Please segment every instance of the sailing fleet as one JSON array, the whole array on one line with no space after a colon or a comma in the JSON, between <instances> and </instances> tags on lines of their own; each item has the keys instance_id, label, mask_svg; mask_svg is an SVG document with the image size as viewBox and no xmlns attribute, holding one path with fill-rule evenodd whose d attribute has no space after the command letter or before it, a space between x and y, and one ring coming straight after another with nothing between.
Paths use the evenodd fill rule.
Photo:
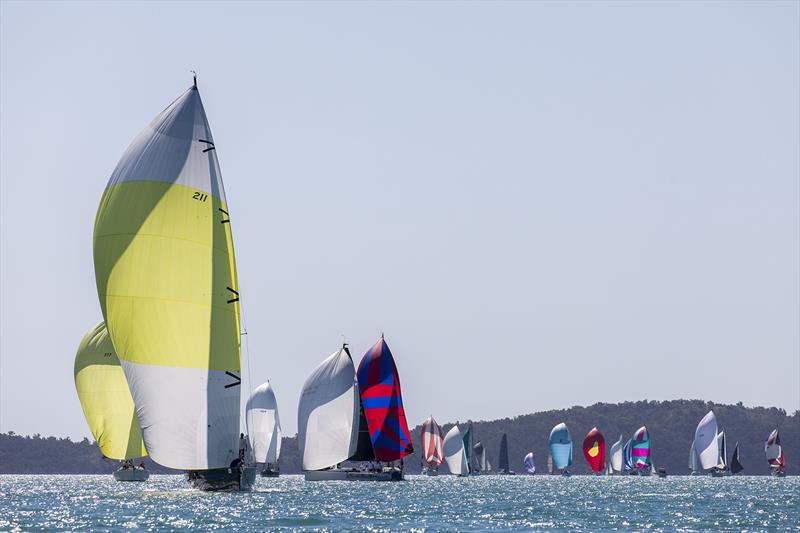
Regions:
<instances>
[{"instance_id":1,"label":"sailing fleet","mask_svg":"<svg viewBox=\"0 0 800 533\"><path fill-rule=\"evenodd\" d=\"M195 78L194 83L135 137L113 171L100 200L94 228L93 251L97 292L103 319L82 338L75 357L74 374L76 390L88 425L103 456L123 462L113 476L119 481L146 481L149 475L142 462L136 467L133 459L145 457L162 466L185 471L188 483L201 490L251 490L257 476L278 477L282 435L275 393L269 380L254 389L244 405L246 434L240 432L242 312L233 243L232 214L226 200L216 148ZM354 480L403 481L405 456L415 453L402 401L399 372L383 334L356 365L345 343L314 368L302 388L298 406L298 445L304 477L309 481ZM464 477L490 474L511 475L507 434L501 436L496 472L483 441L474 441L473 425L454 425L445 433L432 415L423 421L421 431L422 474L435 477L445 465L451 475ZM582 439L583 456L594 474L667 474L651 464L649 431L643 425L625 442L622 436L608 448L600 428L595 427ZM737 442L728 460L726 436L712 410L698 424L690 450L689 467L693 474L732 475L742 471ZM569 429L563 421L552 428L548 443L547 472L568 476L573 460L573 444ZM773 475L785 476L785 458L777 428L769 436L763 449ZM521 461L525 475L537 474L535 455L529 451Z\"/></svg>"}]
</instances>

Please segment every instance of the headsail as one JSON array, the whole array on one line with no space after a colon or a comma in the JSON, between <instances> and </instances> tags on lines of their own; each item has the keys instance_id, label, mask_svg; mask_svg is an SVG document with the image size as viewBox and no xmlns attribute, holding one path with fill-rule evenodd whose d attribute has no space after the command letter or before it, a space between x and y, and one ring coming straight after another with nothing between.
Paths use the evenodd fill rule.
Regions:
<instances>
[{"instance_id":1,"label":"headsail","mask_svg":"<svg viewBox=\"0 0 800 533\"><path fill-rule=\"evenodd\" d=\"M785 456L781 444L778 429L774 429L770 434L765 443L765 453L770 469L775 473L782 473L785 469Z\"/></svg>"},{"instance_id":2,"label":"headsail","mask_svg":"<svg viewBox=\"0 0 800 533\"><path fill-rule=\"evenodd\" d=\"M632 454L632 439L629 439L624 445L622 450L623 460L623 467L625 471L632 471L634 468Z\"/></svg>"},{"instance_id":3,"label":"headsail","mask_svg":"<svg viewBox=\"0 0 800 533\"><path fill-rule=\"evenodd\" d=\"M605 454L606 450L604 437L599 428L595 427L588 432L583 441L583 453L586 460L589 464L592 470L596 473L602 472L605 468Z\"/></svg>"},{"instance_id":4,"label":"headsail","mask_svg":"<svg viewBox=\"0 0 800 533\"><path fill-rule=\"evenodd\" d=\"M712 409L705 415L696 428L694 443L700 469L706 470L716 467L719 463L719 449L717 441L717 421Z\"/></svg>"},{"instance_id":5,"label":"headsail","mask_svg":"<svg viewBox=\"0 0 800 533\"><path fill-rule=\"evenodd\" d=\"M140 426L135 414L135 406L123 371L105 326L105 322L100 322L84 336L77 351L74 366L74 375L76 388L83 412L92 434L104 456L117 460L131 459L147 455L142 439Z\"/></svg>"},{"instance_id":6,"label":"headsail","mask_svg":"<svg viewBox=\"0 0 800 533\"><path fill-rule=\"evenodd\" d=\"M414 452L403 406L399 376L393 357L385 340L382 338L365 354L358 367L358 383L364 410L376 459L380 461L394 461Z\"/></svg>"},{"instance_id":7,"label":"headsail","mask_svg":"<svg viewBox=\"0 0 800 533\"><path fill-rule=\"evenodd\" d=\"M507 435L506 433L503 433L500 444L500 449L498 463L498 467L499 471L503 473L507 473L510 471L509 462L509 457Z\"/></svg>"},{"instance_id":8,"label":"headsail","mask_svg":"<svg viewBox=\"0 0 800 533\"><path fill-rule=\"evenodd\" d=\"M719 462L716 466L718 469L725 470L727 469L726 461L727 453L726 441L725 434L724 430L718 433L717 439Z\"/></svg>"},{"instance_id":9,"label":"headsail","mask_svg":"<svg viewBox=\"0 0 800 533\"><path fill-rule=\"evenodd\" d=\"M467 461L468 469L471 471L473 468L473 449L472 440L473 426L472 422L470 422L465 432L463 432L462 437L464 444L464 449Z\"/></svg>"},{"instance_id":10,"label":"headsail","mask_svg":"<svg viewBox=\"0 0 800 533\"><path fill-rule=\"evenodd\" d=\"M523 459L523 465L526 473L531 475L535 474L536 470L535 464L535 460L533 452L529 452Z\"/></svg>"},{"instance_id":11,"label":"headsail","mask_svg":"<svg viewBox=\"0 0 800 533\"><path fill-rule=\"evenodd\" d=\"M302 470L318 470L331 467L350 458L356 452L358 433L359 407L359 396L355 378L355 369L346 345L325 359L307 379L302 389L298 409L298 448L302 458Z\"/></svg>"},{"instance_id":12,"label":"headsail","mask_svg":"<svg viewBox=\"0 0 800 533\"><path fill-rule=\"evenodd\" d=\"M689 468L693 473L698 472L701 470L697 453L696 452L694 439L691 445L689 459Z\"/></svg>"},{"instance_id":13,"label":"headsail","mask_svg":"<svg viewBox=\"0 0 800 533\"><path fill-rule=\"evenodd\" d=\"M650 450L650 440L649 433L646 426L641 426L634 434L632 442L631 454L634 468L640 470L649 469L651 465Z\"/></svg>"},{"instance_id":14,"label":"headsail","mask_svg":"<svg viewBox=\"0 0 800 533\"><path fill-rule=\"evenodd\" d=\"M451 473L457 475L464 475L469 473L466 457L464 450L462 435L457 425L449 430L444 439L443 444L443 449L446 462Z\"/></svg>"},{"instance_id":15,"label":"headsail","mask_svg":"<svg viewBox=\"0 0 800 533\"><path fill-rule=\"evenodd\" d=\"M246 414L246 425L255 460L259 463L276 463L280 455L281 439L281 429L276 398L271 385L268 381L255 389L247 401L245 410Z\"/></svg>"},{"instance_id":16,"label":"headsail","mask_svg":"<svg viewBox=\"0 0 800 533\"><path fill-rule=\"evenodd\" d=\"M732 474L736 474L744 469L740 462L739 453L739 445L736 441L733 453L731 457L730 464L730 470Z\"/></svg>"},{"instance_id":17,"label":"headsail","mask_svg":"<svg viewBox=\"0 0 800 533\"><path fill-rule=\"evenodd\" d=\"M441 464L444 458L443 449L443 434L441 428L431 415L423 422L421 430L422 450L423 457L427 464L434 468L438 468Z\"/></svg>"},{"instance_id":18,"label":"headsail","mask_svg":"<svg viewBox=\"0 0 800 533\"><path fill-rule=\"evenodd\" d=\"M572 440L568 429L565 423L561 423L552 428L549 439L549 447L553 462L554 467L559 470L564 469L572 464Z\"/></svg>"},{"instance_id":19,"label":"headsail","mask_svg":"<svg viewBox=\"0 0 800 533\"><path fill-rule=\"evenodd\" d=\"M623 437L620 434L619 440L612 445L610 451L610 460L609 462L613 473L619 473L623 471L623 445L622 441Z\"/></svg>"},{"instance_id":20,"label":"headsail","mask_svg":"<svg viewBox=\"0 0 800 533\"><path fill-rule=\"evenodd\" d=\"M193 470L227 467L238 454L240 398L240 322L239 297L229 211L226 201L215 146L197 87L192 86L164 110L133 140L110 177L96 216L94 232L94 262L98 294L105 321L130 387L146 447L155 462L171 468Z\"/></svg>"}]
</instances>

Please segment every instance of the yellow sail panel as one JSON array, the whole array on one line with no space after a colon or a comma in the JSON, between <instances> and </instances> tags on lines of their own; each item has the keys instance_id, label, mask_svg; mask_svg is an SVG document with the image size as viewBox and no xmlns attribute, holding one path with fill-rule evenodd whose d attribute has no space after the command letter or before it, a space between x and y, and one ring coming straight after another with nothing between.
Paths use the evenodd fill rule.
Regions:
<instances>
[{"instance_id":1,"label":"yellow sail panel","mask_svg":"<svg viewBox=\"0 0 800 533\"><path fill-rule=\"evenodd\" d=\"M196 470L227 467L238 455L240 396L240 311L230 219L215 146L197 87L191 87L156 117L130 144L111 175L98 210L94 235L94 260L98 294L108 330L128 381L147 450L153 461L170 468Z\"/></svg>"},{"instance_id":2,"label":"yellow sail panel","mask_svg":"<svg viewBox=\"0 0 800 533\"><path fill-rule=\"evenodd\" d=\"M131 459L147 455L143 442L140 426L136 417L134 403L122 368L115 352L104 322L99 322L82 340L76 354L74 370L75 383L79 399L90 430L102 453L107 457L120 460Z\"/></svg>"}]
</instances>

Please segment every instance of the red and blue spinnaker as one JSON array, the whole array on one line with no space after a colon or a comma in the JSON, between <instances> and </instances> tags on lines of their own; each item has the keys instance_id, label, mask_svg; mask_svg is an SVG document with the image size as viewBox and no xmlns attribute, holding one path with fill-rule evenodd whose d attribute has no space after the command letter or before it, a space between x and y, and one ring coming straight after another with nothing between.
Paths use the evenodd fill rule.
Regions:
<instances>
[{"instance_id":1,"label":"red and blue spinnaker","mask_svg":"<svg viewBox=\"0 0 800 533\"><path fill-rule=\"evenodd\" d=\"M404 410L398 372L393 358L388 346L382 337L364 356L359 365L357 373L359 389L374 451L375 459L388 462L398 460L414 452Z\"/></svg>"}]
</instances>

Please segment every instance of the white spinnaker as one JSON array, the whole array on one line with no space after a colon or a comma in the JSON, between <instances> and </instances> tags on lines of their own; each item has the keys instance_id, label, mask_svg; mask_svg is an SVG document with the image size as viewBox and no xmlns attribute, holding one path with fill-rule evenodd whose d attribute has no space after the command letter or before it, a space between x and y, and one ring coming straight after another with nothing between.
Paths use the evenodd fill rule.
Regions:
<instances>
[{"instance_id":1,"label":"white spinnaker","mask_svg":"<svg viewBox=\"0 0 800 533\"><path fill-rule=\"evenodd\" d=\"M276 398L271 385L268 381L255 389L246 403L246 424L249 438L256 462L261 463L276 463L280 455L281 433L280 423Z\"/></svg>"},{"instance_id":2,"label":"white spinnaker","mask_svg":"<svg viewBox=\"0 0 800 533\"><path fill-rule=\"evenodd\" d=\"M696 429L694 445L699 464L701 469L710 469L716 467L719 463L719 452L717 440L717 434L718 430L717 421L713 411L709 411L703 418L698 425Z\"/></svg>"},{"instance_id":3,"label":"white spinnaker","mask_svg":"<svg viewBox=\"0 0 800 533\"><path fill-rule=\"evenodd\" d=\"M350 457L355 453L357 446L359 415L359 396L355 378L355 369L352 361L346 350L342 348L325 359L314 371L306 381L301 392L298 409L298 444L302 457L302 466L304 470L318 470L334 466Z\"/></svg>"},{"instance_id":4,"label":"white spinnaker","mask_svg":"<svg viewBox=\"0 0 800 533\"><path fill-rule=\"evenodd\" d=\"M450 429L444 438L443 447L446 462L451 473L456 475L465 474L469 472L461 433L457 425Z\"/></svg>"},{"instance_id":5,"label":"white spinnaker","mask_svg":"<svg viewBox=\"0 0 800 533\"><path fill-rule=\"evenodd\" d=\"M610 458L609 463L614 473L615 472L622 472L623 468L623 447L622 436L620 436L620 439L611 446L610 453Z\"/></svg>"}]
</instances>

